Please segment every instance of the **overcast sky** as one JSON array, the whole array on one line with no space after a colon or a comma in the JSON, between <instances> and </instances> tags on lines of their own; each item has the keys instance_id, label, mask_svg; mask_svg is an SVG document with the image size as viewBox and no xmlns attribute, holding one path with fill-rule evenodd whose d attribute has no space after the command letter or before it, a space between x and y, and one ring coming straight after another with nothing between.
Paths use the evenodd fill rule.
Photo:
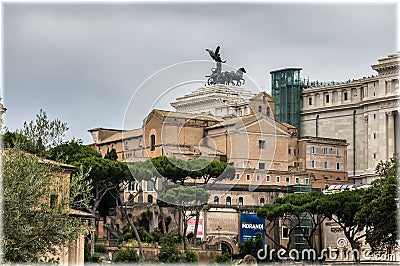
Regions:
<instances>
[{"instance_id":1,"label":"overcast sky","mask_svg":"<svg viewBox=\"0 0 400 266\"><path fill-rule=\"evenodd\" d=\"M205 49L221 45L221 57L234 68L245 67L247 74L246 81L252 91L257 86L270 93L270 71L286 67L302 67L302 78L324 81L341 81L375 74L370 66L382 58L397 51L396 3L318 4L312 3L292 4L263 3L253 4L193 4L141 4L132 2L120 4L49 4L3 3L3 66L4 72L3 101L6 108L5 125L11 130L22 127L24 121L31 121L42 107L51 119L58 118L68 123L70 128L67 138L78 137L89 144L92 139L86 130L97 127L133 129L140 126L145 115L153 108L173 109L167 104L177 97L203 85L205 77L213 66ZM129 111L129 121L124 120L125 110Z\"/></svg>"}]
</instances>

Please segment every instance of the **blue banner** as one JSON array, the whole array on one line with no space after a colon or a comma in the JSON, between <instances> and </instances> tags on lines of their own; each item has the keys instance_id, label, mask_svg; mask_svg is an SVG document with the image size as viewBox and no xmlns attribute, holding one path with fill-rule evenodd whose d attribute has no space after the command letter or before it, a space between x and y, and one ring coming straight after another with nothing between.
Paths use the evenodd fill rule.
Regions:
<instances>
[{"instance_id":1,"label":"blue banner","mask_svg":"<svg viewBox=\"0 0 400 266\"><path fill-rule=\"evenodd\" d=\"M258 232L261 232L263 241L263 245L265 242L265 219L259 217L255 214L241 214L240 231L240 242L241 244L248 239L249 239L253 238L253 242L254 241Z\"/></svg>"}]
</instances>

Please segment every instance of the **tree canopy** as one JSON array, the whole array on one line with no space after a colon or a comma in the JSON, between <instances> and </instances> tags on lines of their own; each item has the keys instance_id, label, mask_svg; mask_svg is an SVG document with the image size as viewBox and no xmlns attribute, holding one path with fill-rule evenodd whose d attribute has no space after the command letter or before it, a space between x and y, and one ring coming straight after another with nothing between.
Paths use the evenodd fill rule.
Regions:
<instances>
[{"instance_id":1,"label":"tree canopy","mask_svg":"<svg viewBox=\"0 0 400 266\"><path fill-rule=\"evenodd\" d=\"M366 240L370 245L373 252L385 252L387 248L392 248L397 246L398 236L398 229L397 222L399 217L398 204L399 195L398 178L398 157L396 155L388 161L379 163L376 168L376 173L380 178L373 181L371 187L366 190L361 201L361 208L355 218L360 223L366 223Z\"/></svg>"},{"instance_id":2,"label":"tree canopy","mask_svg":"<svg viewBox=\"0 0 400 266\"><path fill-rule=\"evenodd\" d=\"M11 262L37 262L49 254L55 255L57 246L61 246L65 245L79 233L80 221L74 218L69 215L69 209L70 199L67 191L69 183L68 177L63 177L61 170L58 166L51 163L42 162L35 156L21 151L17 149L11 149L3 154L3 162L4 210L3 216L4 228L4 260Z\"/></svg>"}]
</instances>

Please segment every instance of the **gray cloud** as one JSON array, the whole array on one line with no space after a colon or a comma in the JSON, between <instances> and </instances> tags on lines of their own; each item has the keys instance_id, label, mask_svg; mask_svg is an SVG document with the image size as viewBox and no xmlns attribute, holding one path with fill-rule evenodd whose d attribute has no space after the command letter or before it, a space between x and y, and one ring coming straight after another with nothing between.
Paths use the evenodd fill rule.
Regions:
<instances>
[{"instance_id":1,"label":"gray cloud","mask_svg":"<svg viewBox=\"0 0 400 266\"><path fill-rule=\"evenodd\" d=\"M282 4L271 3L259 4L137 4L133 3L113 4L9 4L4 5L4 102L8 110L5 116L7 126L12 130L21 127L24 121L32 119L41 107L51 116L67 121L71 129L69 135L91 142L86 129L98 126L122 128L124 114L133 92L150 75L169 65L190 60L209 60L208 56L204 49L221 45L221 56L235 67L245 67L249 76L260 86L269 91L270 83L269 72L278 68L296 66L303 68L303 77L317 80L345 80L374 74L369 65L376 63L377 59L396 52L396 4ZM132 122L132 127L139 126L149 106L144 104L151 97L145 93L135 107L138 111L136 123ZM162 93L163 84L161 79L150 94L156 95ZM210 73L208 69L198 74L201 78ZM167 108L168 99L163 99L161 107ZM182 73L175 73L170 76L172 80L179 77ZM177 95L172 93L170 102ZM179 93L185 92L181 87Z\"/></svg>"}]
</instances>

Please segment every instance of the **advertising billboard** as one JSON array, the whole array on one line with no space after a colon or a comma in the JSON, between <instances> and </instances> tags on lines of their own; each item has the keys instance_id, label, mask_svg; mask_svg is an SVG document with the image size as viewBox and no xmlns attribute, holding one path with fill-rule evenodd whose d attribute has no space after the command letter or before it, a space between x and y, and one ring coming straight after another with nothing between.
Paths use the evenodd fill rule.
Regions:
<instances>
[{"instance_id":1,"label":"advertising billboard","mask_svg":"<svg viewBox=\"0 0 400 266\"><path fill-rule=\"evenodd\" d=\"M193 217L188 221L188 225L187 229L186 234L193 233L194 233L196 218L197 217ZM203 234L203 219L202 217L200 218L199 219L197 234L197 238L199 238L204 239Z\"/></svg>"},{"instance_id":2,"label":"advertising billboard","mask_svg":"<svg viewBox=\"0 0 400 266\"><path fill-rule=\"evenodd\" d=\"M265 219L259 217L255 214L241 214L240 219L241 219L240 226L240 242L241 244L248 239L254 238L252 239L254 240L255 238L257 233L261 231L263 242L264 244L265 242Z\"/></svg>"}]
</instances>

